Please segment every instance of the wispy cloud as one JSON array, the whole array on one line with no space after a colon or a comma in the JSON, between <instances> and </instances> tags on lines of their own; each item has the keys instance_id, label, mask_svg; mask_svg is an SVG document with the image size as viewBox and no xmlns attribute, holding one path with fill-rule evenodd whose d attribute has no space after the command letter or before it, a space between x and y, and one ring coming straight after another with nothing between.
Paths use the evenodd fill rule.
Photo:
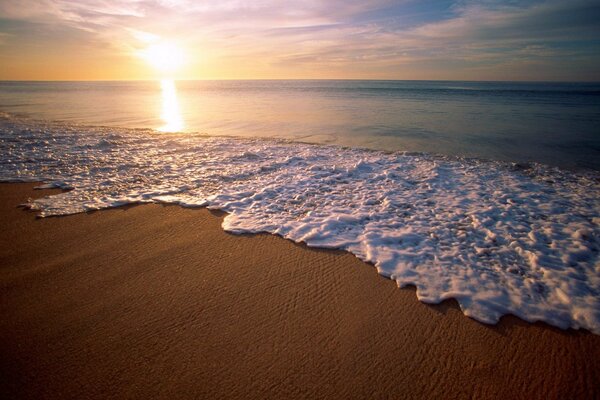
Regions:
<instances>
[{"instance_id":1,"label":"wispy cloud","mask_svg":"<svg viewBox=\"0 0 600 400\"><path fill-rule=\"evenodd\" d=\"M258 75L295 76L416 78L429 74L433 77L458 77L528 79L532 77L555 79L600 79L600 67L600 4L597 0L545 1L443 1L334 0L326 1L227 0L217 1L167 0L91 0L87 1L3 0L0 4L0 42L5 46L11 43L43 41L61 31L60 40L78 41L82 46L91 44L132 55L152 38L163 37L182 42L215 71L221 68L229 69L226 75L252 76L253 71ZM576 63L578 76L572 76L572 66L565 69L565 56Z\"/></svg>"}]
</instances>

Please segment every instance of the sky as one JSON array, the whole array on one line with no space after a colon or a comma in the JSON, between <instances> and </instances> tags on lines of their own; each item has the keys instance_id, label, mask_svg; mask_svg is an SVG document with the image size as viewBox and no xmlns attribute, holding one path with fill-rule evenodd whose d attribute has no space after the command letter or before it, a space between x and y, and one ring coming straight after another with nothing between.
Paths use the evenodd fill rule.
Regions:
<instances>
[{"instance_id":1,"label":"sky","mask_svg":"<svg viewBox=\"0 0 600 400\"><path fill-rule=\"evenodd\" d=\"M179 79L394 79L600 81L600 0L495 1L405 0L331 0L327 1L243 0L194 1L185 0L0 0L0 80L105 80L174 78Z\"/></svg>"}]
</instances>

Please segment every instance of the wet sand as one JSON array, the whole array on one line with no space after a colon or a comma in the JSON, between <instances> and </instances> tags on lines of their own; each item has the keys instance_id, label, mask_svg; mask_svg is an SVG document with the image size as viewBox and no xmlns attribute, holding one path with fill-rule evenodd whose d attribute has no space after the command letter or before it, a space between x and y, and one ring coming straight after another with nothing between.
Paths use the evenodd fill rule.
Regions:
<instances>
[{"instance_id":1,"label":"wet sand","mask_svg":"<svg viewBox=\"0 0 600 400\"><path fill-rule=\"evenodd\" d=\"M39 197L52 191L32 191L33 184L0 184L0 364L2 397L11 399L200 398L399 398L556 399L600 397L600 337L583 331L564 331L541 324L529 324L509 315L496 326L488 326L465 317L453 300L434 306L418 303L413 289L398 289L395 283L378 275L373 267L344 252L311 249L270 235L234 236L221 230L222 214L202 209L186 209L175 206L149 205L128 207L65 217L38 219L34 213L15 207L30 197Z\"/></svg>"}]
</instances>

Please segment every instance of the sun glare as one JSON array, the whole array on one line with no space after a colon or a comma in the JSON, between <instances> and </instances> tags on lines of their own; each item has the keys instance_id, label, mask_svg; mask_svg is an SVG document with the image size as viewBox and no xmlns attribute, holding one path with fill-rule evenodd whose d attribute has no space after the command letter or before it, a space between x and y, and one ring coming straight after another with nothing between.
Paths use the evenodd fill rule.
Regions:
<instances>
[{"instance_id":1,"label":"sun glare","mask_svg":"<svg viewBox=\"0 0 600 400\"><path fill-rule=\"evenodd\" d=\"M164 125L156 130L162 132L179 132L185 127L179 106L176 87L174 81L169 79L165 79L161 81L162 101L162 107L161 118L164 123Z\"/></svg>"},{"instance_id":2,"label":"sun glare","mask_svg":"<svg viewBox=\"0 0 600 400\"><path fill-rule=\"evenodd\" d=\"M164 42L161 42L152 44L145 49L141 51L141 56L154 68L163 73L175 73L182 67L185 61L185 55L181 48L172 43Z\"/></svg>"}]
</instances>

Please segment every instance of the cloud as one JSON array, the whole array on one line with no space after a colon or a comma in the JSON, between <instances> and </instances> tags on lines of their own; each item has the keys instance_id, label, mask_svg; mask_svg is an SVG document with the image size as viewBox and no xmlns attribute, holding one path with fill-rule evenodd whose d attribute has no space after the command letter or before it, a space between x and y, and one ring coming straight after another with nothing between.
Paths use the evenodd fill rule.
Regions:
<instances>
[{"instance_id":1,"label":"cloud","mask_svg":"<svg viewBox=\"0 0 600 400\"><path fill-rule=\"evenodd\" d=\"M492 77L494 70L508 66L517 72L519 63L530 69L535 64L548 70L562 68L565 56L574 59L586 70L600 70L596 54L600 53L600 2L594 0L548 1L492 1L408 0L404 1L370 0L291 1L261 0L250 1L236 0L206 1L178 0L90 0L84 1L62 0L3 0L0 4L1 21L10 21L10 29L0 28L5 33L0 39L7 43L32 36L41 41L47 36L55 35L58 25L82 42L94 43L131 53L158 37L163 37L184 42L188 48L202 49L206 57L213 57L215 63L230 60L257 60L272 71L330 70L335 71L370 70L374 76L380 71L382 76L411 66L427 71L487 69ZM545 64L534 63L543 59Z\"/></svg>"},{"instance_id":2,"label":"cloud","mask_svg":"<svg viewBox=\"0 0 600 400\"><path fill-rule=\"evenodd\" d=\"M479 3L464 3L454 8L455 14L448 18L433 22L425 23L410 29L390 29L386 21L356 26L337 25L325 27L318 32L319 40L300 53L284 54L277 57L284 63L297 62L307 64L314 62L347 63L364 63L395 62L399 65L414 63L422 65L428 63L442 66L458 62L476 67L486 64L492 68L510 64L513 68L520 61L530 66L533 58L544 58L546 63L551 63L553 58L571 57L578 53L581 57L597 51L600 38L600 27L596 22L600 16L600 5L590 1L553 2L533 3L528 6L504 4L496 2ZM310 35L300 31L290 32L286 41L305 41L310 44Z\"/></svg>"},{"instance_id":3,"label":"cloud","mask_svg":"<svg viewBox=\"0 0 600 400\"><path fill-rule=\"evenodd\" d=\"M479 41L536 40L544 41L581 39L587 34L593 34L597 36L600 30L597 20L600 15L600 3L588 1L581 1L573 0L568 2L560 1L555 1L532 5L526 8L520 6L486 7L479 5L464 6L457 17L450 20L425 25L416 29L413 33L424 38L433 38L446 41L451 40Z\"/></svg>"}]
</instances>

